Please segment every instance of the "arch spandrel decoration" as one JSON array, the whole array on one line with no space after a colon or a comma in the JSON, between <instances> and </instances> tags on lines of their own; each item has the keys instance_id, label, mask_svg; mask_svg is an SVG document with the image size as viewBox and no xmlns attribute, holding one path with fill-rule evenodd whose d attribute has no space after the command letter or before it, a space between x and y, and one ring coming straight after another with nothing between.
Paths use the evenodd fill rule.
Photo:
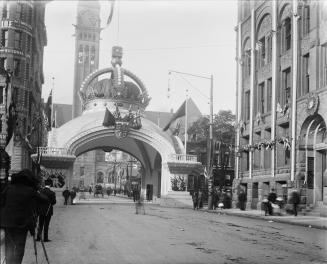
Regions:
<instances>
[{"instance_id":1,"label":"arch spandrel decoration","mask_svg":"<svg viewBox=\"0 0 327 264\"><path fill-rule=\"evenodd\" d=\"M290 18L292 14L292 6L289 4L290 3L285 1L283 5L281 5L280 12L279 11L279 16L278 23L280 23L286 19L286 18Z\"/></svg>"},{"instance_id":2,"label":"arch spandrel decoration","mask_svg":"<svg viewBox=\"0 0 327 264\"><path fill-rule=\"evenodd\" d=\"M272 28L272 24L271 15L269 13L265 13L267 14L264 14L259 22L257 29L257 39L259 39L265 36L269 33L271 32Z\"/></svg>"}]
</instances>

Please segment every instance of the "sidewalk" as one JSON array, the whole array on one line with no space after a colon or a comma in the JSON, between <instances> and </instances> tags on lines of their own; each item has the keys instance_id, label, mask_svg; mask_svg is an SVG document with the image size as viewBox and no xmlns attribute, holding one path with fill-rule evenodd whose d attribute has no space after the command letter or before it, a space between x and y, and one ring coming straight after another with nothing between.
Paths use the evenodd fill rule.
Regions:
<instances>
[{"instance_id":1,"label":"sidewalk","mask_svg":"<svg viewBox=\"0 0 327 264\"><path fill-rule=\"evenodd\" d=\"M327 230L327 217L307 216L299 215L297 216L284 214L284 215L265 216L264 211L258 210L248 210L242 211L238 209L230 209L214 210L202 209L209 213L223 214L244 217L259 219L276 222L302 226L312 228L322 229Z\"/></svg>"}]
</instances>

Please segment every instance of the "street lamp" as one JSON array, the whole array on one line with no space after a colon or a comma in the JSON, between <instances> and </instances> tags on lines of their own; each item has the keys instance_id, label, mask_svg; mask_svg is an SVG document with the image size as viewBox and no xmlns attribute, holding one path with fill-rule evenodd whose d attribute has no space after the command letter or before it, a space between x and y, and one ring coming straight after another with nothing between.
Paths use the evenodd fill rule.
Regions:
<instances>
[{"instance_id":1,"label":"street lamp","mask_svg":"<svg viewBox=\"0 0 327 264\"><path fill-rule=\"evenodd\" d=\"M205 79L210 80L210 108L209 129L209 152L207 149L207 162L208 184L208 209L212 211L213 205L213 201L212 197L213 187L212 166L212 162L213 134L213 75L210 75L210 77L206 76L187 73L178 71L171 70L170 69L168 74L173 73L190 76ZM185 154L186 156L187 134L187 130L186 132L187 124L187 118L185 118ZM187 111L187 101L186 99L185 112L186 113Z\"/></svg>"}]
</instances>

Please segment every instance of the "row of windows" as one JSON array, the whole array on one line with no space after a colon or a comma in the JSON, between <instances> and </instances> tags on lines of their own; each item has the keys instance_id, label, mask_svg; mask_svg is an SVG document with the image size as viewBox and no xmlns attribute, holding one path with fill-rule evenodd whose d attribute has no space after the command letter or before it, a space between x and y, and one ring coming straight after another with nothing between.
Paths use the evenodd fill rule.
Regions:
<instances>
[{"instance_id":1,"label":"row of windows","mask_svg":"<svg viewBox=\"0 0 327 264\"><path fill-rule=\"evenodd\" d=\"M31 6L27 4L21 3L16 3L14 6L12 2L10 7L9 3L11 1L4 1L2 5L2 19L11 19L25 22L31 25L32 22L33 10Z\"/></svg>"},{"instance_id":2,"label":"row of windows","mask_svg":"<svg viewBox=\"0 0 327 264\"><path fill-rule=\"evenodd\" d=\"M258 83L257 90L255 94L254 109L254 116L258 113L264 114L271 111L272 103L272 79L270 78L264 82ZM282 106L290 102L291 92L291 68L286 68L282 73L281 85L281 89L276 91L277 102ZM243 114L244 114L243 118L246 120L250 120L250 91L246 91L244 95L244 110Z\"/></svg>"},{"instance_id":3,"label":"row of windows","mask_svg":"<svg viewBox=\"0 0 327 264\"><path fill-rule=\"evenodd\" d=\"M30 104L28 103L32 100L29 100L30 94L30 92L25 90L19 89L18 87L14 87L13 94L12 93L13 100L16 105L23 103L26 107L29 104L29 113L31 113L31 109L32 105ZM0 104L4 104L5 87L1 86L0 87ZM23 96L24 99L23 102L20 102L19 97L22 96Z\"/></svg>"},{"instance_id":4,"label":"row of windows","mask_svg":"<svg viewBox=\"0 0 327 264\"><path fill-rule=\"evenodd\" d=\"M86 45L83 48L83 45L81 45L79 46L78 59L78 63L82 63L84 62L86 64L90 63L92 66L95 62L95 60L96 50L94 46L88 47L90 46Z\"/></svg>"},{"instance_id":5,"label":"row of windows","mask_svg":"<svg viewBox=\"0 0 327 264\"><path fill-rule=\"evenodd\" d=\"M271 28L268 33L260 38L257 42L255 49L257 53L257 67L260 68L267 64L271 63L272 55L272 41ZM280 46L279 44L281 54L283 54L290 50L292 45L292 27L291 18L287 17L282 21L280 31ZM304 36L308 34L310 29L310 6L304 6L302 13L300 27L301 36ZM250 75L251 61L251 51L249 45L244 44L243 53L242 58L243 64L243 76L246 77Z\"/></svg>"},{"instance_id":6,"label":"row of windows","mask_svg":"<svg viewBox=\"0 0 327 264\"><path fill-rule=\"evenodd\" d=\"M27 38L26 39L26 47L27 45L26 53L30 53L31 51L31 47L32 39L30 35L29 34L25 34L21 31L17 30L15 30L13 35L14 39L12 44L14 49L19 50L23 50L23 37ZM2 29L1 32L1 46L4 47L8 47L10 46L9 39L9 30L7 29Z\"/></svg>"},{"instance_id":7,"label":"row of windows","mask_svg":"<svg viewBox=\"0 0 327 264\"><path fill-rule=\"evenodd\" d=\"M259 111L262 115L271 111L272 93L272 82L271 77L265 81L258 84L257 89L254 95L254 114L255 116ZM310 54L308 53L300 57L299 70L299 82L297 86L297 96L298 98L307 94L311 92L312 88L310 88ZM276 101L283 107L290 102L291 94L292 83L291 68L287 68L281 72L281 76L279 88L276 92ZM321 80L320 83L321 87L327 86L327 44L321 46L320 49L321 58L319 67L320 69L319 75ZM244 109L243 116L244 120L249 120L250 116L250 91L246 91L244 94L243 109Z\"/></svg>"},{"instance_id":8,"label":"row of windows","mask_svg":"<svg viewBox=\"0 0 327 264\"><path fill-rule=\"evenodd\" d=\"M31 64L27 63L24 65L22 64L20 59L15 58L14 60L13 58L13 65L11 66L7 64L7 58L0 58L0 67L5 69L12 70L13 74L14 77L18 77L18 78L22 77L23 69L24 71L23 66L25 66L26 67L25 76L28 79L30 76L30 65Z\"/></svg>"},{"instance_id":9,"label":"row of windows","mask_svg":"<svg viewBox=\"0 0 327 264\"><path fill-rule=\"evenodd\" d=\"M91 40L96 41L96 37L94 33L93 34L89 33L79 33L79 35L78 39L81 40Z\"/></svg>"},{"instance_id":10,"label":"row of windows","mask_svg":"<svg viewBox=\"0 0 327 264\"><path fill-rule=\"evenodd\" d=\"M271 169L271 149L266 149L262 148L261 150L254 150L253 155L252 164L254 169ZM286 166L290 164L290 149L285 147L280 144L276 144L276 163L277 167L282 167ZM264 140L271 140L271 133L265 130L265 135L263 140L261 137L261 132L255 133L254 136L254 143L258 143ZM249 152L243 152L242 157L242 170L247 171L249 170ZM289 137L289 127L279 127L279 132L280 136ZM243 138L244 145L249 143L248 139Z\"/></svg>"}]
</instances>

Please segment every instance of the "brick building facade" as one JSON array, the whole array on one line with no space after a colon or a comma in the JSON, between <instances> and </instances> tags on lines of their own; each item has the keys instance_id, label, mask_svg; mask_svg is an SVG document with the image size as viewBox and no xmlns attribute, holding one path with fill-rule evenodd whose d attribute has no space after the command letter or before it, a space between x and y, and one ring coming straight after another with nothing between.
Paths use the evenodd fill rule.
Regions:
<instances>
[{"instance_id":1,"label":"brick building facade","mask_svg":"<svg viewBox=\"0 0 327 264\"><path fill-rule=\"evenodd\" d=\"M238 126L236 142L237 158L235 162L235 179L233 185L235 194L243 187L247 193L247 208L260 208L262 199L274 188L279 196L283 197L286 203L291 189L296 188L301 191L302 204L319 206L327 203L327 193L323 176L326 170L326 160L327 140L326 136L327 104L327 4L323 1L289 1L275 0L271 1L238 1L238 23L236 27L237 41L237 120ZM237 195L233 195L235 204Z\"/></svg>"},{"instance_id":2,"label":"brick building facade","mask_svg":"<svg viewBox=\"0 0 327 264\"><path fill-rule=\"evenodd\" d=\"M14 103L16 107L17 118L11 167L13 171L20 170L24 168L31 168L32 164L30 154L35 151L35 147L42 145L43 128L39 124L42 114L42 104L41 96L42 86L44 82L43 69L43 51L47 43L46 28L44 22L45 8L48 1L6 1L1 1L0 10L0 19L1 23L0 32L1 36L0 55L0 67L12 72L11 85L11 92ZM4 113L6 103L4 99L7 95L4 83L0 83L0 114L1 118L0 133L2 138L7 137L6 116Z\"/></svg>"}]
</instances>

